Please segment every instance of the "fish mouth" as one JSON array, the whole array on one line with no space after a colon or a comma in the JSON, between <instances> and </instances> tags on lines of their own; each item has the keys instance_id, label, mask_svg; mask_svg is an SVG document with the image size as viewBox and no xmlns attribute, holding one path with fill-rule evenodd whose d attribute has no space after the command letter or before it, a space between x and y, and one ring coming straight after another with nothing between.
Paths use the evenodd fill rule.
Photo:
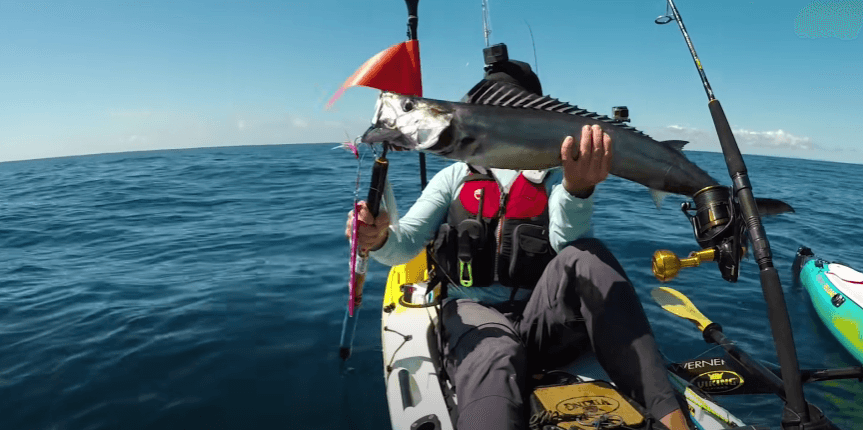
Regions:
<instances>
[{"instance_id":1,"label":"fish mouth","mask_svg":"<svg viewBox=\"0 0 863 430\"><path fill-rule=\"evenodd\" d=\"M364 143L378 143L392 140L401 134L398 130L379 127L374 125L365 131L361 137L361 141Z\"/></svg>"},{"instance_id":2,"label":"fish mouth","mask_svg":"<svg viewBox=\"0 0 863 430\"><path fill-rule=\"evenodd\" d=\"M399 129L392 129L373 125L368 129L366 130L360 138L361 142L369 144L386 142L391 145L402 148L411 150L415 148L410 143Z\"/></svg>"},{"instance_id":3,"label":"fish mouth","mask_svg":"<svg viewBox=\"0 0 863 430\"><path fill-rule=\"evenodd\" d=\"M387 93L381 93L376 103L375 112L371 122L372 125L365 131L361 137L361 141L368 144L388 142L398 138L402 134L396 127L388 126L386 121L381 121L382 111L386 105L384 99Z\"/></svg>"}]
</instances>

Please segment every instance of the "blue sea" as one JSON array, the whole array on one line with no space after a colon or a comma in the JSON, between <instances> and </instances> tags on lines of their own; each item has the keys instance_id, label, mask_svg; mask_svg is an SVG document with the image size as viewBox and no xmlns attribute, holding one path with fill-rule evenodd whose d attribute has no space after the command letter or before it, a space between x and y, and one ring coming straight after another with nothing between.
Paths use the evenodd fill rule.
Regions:
<instances>
[{"instance_id":1,"label":"blue sea","mask_svg":"<svg viewBox=\"0 0 863 430\"><path fill-rule=\"evenodd\" d=\"M357 162L349 152L318 144L197 149L114 154L0 163L0 429L305 429L328 428L381 429L390 427L384 390L379 305L388 268L372 262L352 356L344 366L338 356L339 336L347 299L348 246L344 237L345 219L355 194ZM764 220L779 271L803 369L858 365L819 321L804 290L792 285L790 267L798 245L808 245L819 255L862 269L863 168L859 165L756 156L745 156L756 195L783 199L797 211ZM697 248L690 226L678 207L684 198L672 196L658 210L642 186L613 177L601 184L596 195L595 232L617 256L635 284L665 355L678 362L712 351L692 325L665 312L650 300L649 290L659 285L651 273L651 255L660 248L684 255ZM724 326L726 334L758 359L777 362L755 262L747 260L736 284L724 282L714 264L686 270L669 285L686 293L707 316ZM863 428L863 382L844 380L807 384L805 395L843 429ZM421 191L416 153L390 153L390 175L402 215ZM753 424L778 425L782 404L771 396L719 397L735 415ZM730 183L721 153L688 152L690 158L725 184ZM365 196L373 156L368 152L361 167L361 196ZM450 162L430 157L431 174Z\"/></svg>"}]
</instances>

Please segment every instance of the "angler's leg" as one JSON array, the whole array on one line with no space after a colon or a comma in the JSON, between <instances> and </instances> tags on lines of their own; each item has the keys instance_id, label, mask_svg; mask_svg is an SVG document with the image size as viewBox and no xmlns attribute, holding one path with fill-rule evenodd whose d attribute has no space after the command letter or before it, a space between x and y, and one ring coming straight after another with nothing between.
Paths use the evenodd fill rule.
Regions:
<instances>
[{"instance_id":1,"label":"angler's leg","mask_svg":"<svg viewBox=\"0 0 863 430\"><path fill-rule=\"evenodd\" d=\"M583 340L586 334L601 365L622 392L645 406L655 417L664 418L682 406L669 381L646 316L633 287L619 263L602 243L595 239L581 239L564 249L548 266L539 281L528 303L518 327L527 345L529 360L546 360L545 365L549 367L573 360L585 347ZM568 349L561 347L561 343L571 345Z\"/></svg>"},{"instance_id":2,"label":"angler's leg","mask_svg":"<svg viewBox=\"0 0 863 430\"><path fill-rule=\"evenodd\" d=\"M526 376L526 361L524 348L511 322L498 311L468 300L456 300L446 304L442 312L444 352L444 360L446 371L455 385L458 405L458 419L457 428L461 430L482 429L526 429L524 395Z\"/></svg>"}]
</instances>

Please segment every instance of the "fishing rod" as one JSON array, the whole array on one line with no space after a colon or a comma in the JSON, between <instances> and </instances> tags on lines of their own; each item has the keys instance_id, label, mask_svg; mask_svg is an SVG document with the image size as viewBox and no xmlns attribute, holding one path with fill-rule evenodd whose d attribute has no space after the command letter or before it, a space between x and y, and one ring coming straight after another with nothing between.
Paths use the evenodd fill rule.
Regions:
<instances>
[{"instance_id":1,"label":"fishing rod","mask_svg":"<svg viewBox=\"0 0 863 430\"><path fill-rule=\"evenodd\" d=\"M355 266L355 279L354 290L343 323L339 355L343 361L350 357L358 318L358 313L362 303L362 295L368 267L369 257L369 250L362 250L359 254ZM388 145L384 142L382 154L374 161L370 186L366 203L371 214L376 218L379 213L380 205L386 184L388 167L389 163L386 157Z\"/></svg>"},{"instance_id":2,"label":"fishing rod","mask_svg":"<svg viewBox=\"0 0 863 430\"><path fill-rule=\"evenodd\" d=\"M352 292L343 322L340 344L339 355L343 362L350 357L357 324L359 310L362 304L362 294L367 272L369 256L368 250L362 250L357 257L356 262L352 262L355 275ZM389 163L386 157L389 145L384 141L382 153L375 161L372 171L370 186L366 203L371 214L376 218L379 213L380 205L387 182L387 175ZM417 29L418 19L417 12L419 0L405 0L408 11L407 32L408 40L417 40ZM426 172L425 153L420 153L421 186L424 190L426 184ZM356 246L352 242L351 246Z\"/></svg>"},{"instance_id":3,"label":"fishing rod","mask_svg":"<svg viewBox=\"0 0 863 430\"><path fill-rule=\"evenodd\" d=\"M418 0L405 0L407 5L408 13L407 34L408 40L417 40L418 8ZM427 184L426 156L424 152L420 152L419 157L419 161L421 185L421 190L424 190Z\"/></svg>"},{"instance_id":4,"label":"fishing rod","mask_svg":"<svg viewBox=\"0 0 863 430\"><path fill-rule=\"evenodd\" d=\"M760 273L760 279L765 300L768 306L768 315L781 370L785 399L785 407L782 419L783 428L789 430L831 429L836 428L817 407L806 402L804 396L800 370L789 317L778 273L773 264L771 250L754 198L752 188L741 153L720 103L715 97L688 33L673 0L667 0L666 14L655 19L656 24L666 24L672 21L677 22L694 61L708 98L708 105L720 142L729 174L733 183L733 195L726 187L711 187L694 195L696 215L689 215L690 206L685 202L682 208L690 219L698 242L705 249L710 248L716 252L723 278L732 282L736 281L737 271L742 254L743 233L747 232Z\"/></svg>"}]
</instances>

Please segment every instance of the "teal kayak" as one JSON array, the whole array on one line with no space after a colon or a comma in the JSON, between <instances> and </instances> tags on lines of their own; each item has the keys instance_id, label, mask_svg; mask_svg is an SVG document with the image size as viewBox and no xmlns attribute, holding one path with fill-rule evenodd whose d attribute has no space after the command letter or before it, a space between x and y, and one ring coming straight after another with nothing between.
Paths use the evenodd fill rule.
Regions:
<instances>
[{"instance_id":1,"label":"teal kayak","mask_svg":"<svg viewBox=\"0 0 863 430\"><path fill-rule=\"evenodd\" d=\"M829 262L815 256L808 247L799 247L792 270L794 278L807 290L817 314L824 324L837 339L859 362L863 364L863 273L837 262Z\"/></svg>"}]
</instances>

